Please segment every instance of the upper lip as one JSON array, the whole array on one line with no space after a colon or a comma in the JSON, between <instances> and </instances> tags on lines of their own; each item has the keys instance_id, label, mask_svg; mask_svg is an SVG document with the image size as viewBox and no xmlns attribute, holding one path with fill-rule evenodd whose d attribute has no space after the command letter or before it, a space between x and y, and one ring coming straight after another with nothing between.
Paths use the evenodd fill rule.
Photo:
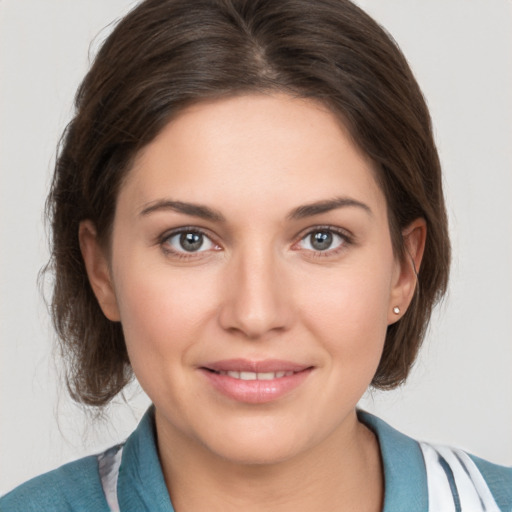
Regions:
<instances>
[{"instance_id":1,"label":"upper lip","mask_svg":"<svg viewBox=\"0 0 512 512\"><path fill-rule=\"evenodd\" d=\"M284 360L273 359L259 360L235 359L227 359L208 363L200 367L217 372L226 371L239 371L259 373L276 372L283 371L288 372L290 371L299 372L312 367L310 365L306 365Z\"/></svg>"}]
</instances>

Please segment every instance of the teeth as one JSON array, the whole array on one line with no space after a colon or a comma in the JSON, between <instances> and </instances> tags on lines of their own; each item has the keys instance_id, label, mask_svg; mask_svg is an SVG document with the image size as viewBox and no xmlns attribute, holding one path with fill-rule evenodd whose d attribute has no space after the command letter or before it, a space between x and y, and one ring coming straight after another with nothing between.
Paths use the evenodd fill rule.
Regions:
<instances>
[{"instance_id":1,"label":"teeth","mask_svg":"<svg viewBox=\"0 0 512 512\"><path fill-rule=\"evenodd\" d=\"M273 379L285 377L293 375L295 373L292 371L262 372L255 373L257 372L237 371L218 371L219 374L228 376L232 378L243 380L273 380Z\"/></svg>"}]
</instances>

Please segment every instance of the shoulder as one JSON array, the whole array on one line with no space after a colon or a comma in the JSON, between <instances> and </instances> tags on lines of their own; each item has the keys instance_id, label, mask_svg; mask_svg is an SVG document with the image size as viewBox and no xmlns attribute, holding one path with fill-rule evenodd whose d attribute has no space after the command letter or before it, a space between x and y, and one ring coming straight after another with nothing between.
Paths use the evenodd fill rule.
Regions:
<instances>
[{"instance_id":1,"label":"shoulder","mask_svg":"<svg viewBox=\"0 0 512 512\"><path fill-rule=\"evenodd\" d=\"M428 482L429 502L440 506L451 498L455 504L459 504L464 511L474 503L478 503L482 506L477 510L512 510L512 468L497 465L471 455L459 449L420 442L420 446L424 457Z\"/></svg>"},{"instance_id":2,"label":"shoulder","mask_svg":"<svg viewBox=\"0 0 512 512\"><path fill-rule=\"evenodd\" d=\"M173 510L160 466L154 432L154 409L150 407L135 430L125 442L114 446L102 453L77 460L26 482L0 498L0 512L38 512L42 511L69 512L107 512L111 510Z\"/></svg>"},{"instance_id":3,"label":"shoulder","mask_svg":"<svg viewBox=\"0 0 512 512\"><path fill-rule=\"evenodd\" d=\"M103 492L98 470L98 460L96 456L90 456L67 464L30 480L11 491L0 499L0 512L27 512L47 510L58 511L68 511L77 512L94 510L99 512L109 510Z\"/></svg>"},{"instance_id":4,"label":"shoulder","mask_svg":"<svg viewBox=\"0 0 512 512\"><path fill-rule=\"evenodd\" d=\"M503 504L501 509L505 509L505 504L508 508L508 510L512 510L512 467L506 467L492 463L472 455L469 455L488 485L496 499L497 502Z\"/></svg>"},{"instance_id":5,"label":"shoulder","mask_svg":"<svg viewBox=\"0 0 512 512\"><path fill-rule=\"evenodd\" d=\"M512 511L512 468L496 465L457 449L417 441L399 432L380 419L363 411L358 411L359 419L374 431L379 441L385 476L385 511L407 511L410 503L414 503L414 510L447 510L496 511L501 510ZM404 506L404 497L407 497L408 506Z\"/></svg>"}]
</instances>

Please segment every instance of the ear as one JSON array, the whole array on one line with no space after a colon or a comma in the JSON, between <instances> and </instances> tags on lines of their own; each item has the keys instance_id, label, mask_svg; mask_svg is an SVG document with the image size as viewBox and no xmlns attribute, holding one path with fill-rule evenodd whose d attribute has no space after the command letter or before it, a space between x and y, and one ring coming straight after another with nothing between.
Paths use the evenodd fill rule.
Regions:
<instances>
[{"instance_id":1,"label":"ear","mask_svg":"<svg viewBox=\"0 0 512 512\"><path fill-rule=\"evenodd\" d=\"M96 229L93 223L89 220L84 220L79 225L79 244L91 287L105 316L112 321L119 321L120 317L107 256L103 248L99 242Z\"/></svg>"},{"instance_id":2,"label":"ear","mask_svg":"<svg viewBox=\"0 0 512 512\"><path fill-rule=\"evenodd\" d=\"M426 221L422 218L417 218L402 231L405 253L403 258L397 261L397 270L392 287L390 299L388 318L388 325L394 323L402 317L412 300L417 283L417 274L420 268L425 246L427 231Z\"/></svg>"}]
</instances>

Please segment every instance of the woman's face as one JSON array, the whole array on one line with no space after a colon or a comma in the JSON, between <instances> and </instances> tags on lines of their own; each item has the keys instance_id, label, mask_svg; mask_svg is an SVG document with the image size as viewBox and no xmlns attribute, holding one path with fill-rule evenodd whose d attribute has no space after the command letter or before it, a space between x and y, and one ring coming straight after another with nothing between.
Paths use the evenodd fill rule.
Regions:
<instances>
[{"instance_id":1,"label":"woman's face","mask_svg":"<svg viewBox=\"0 0 512 512\"><path fill-rule=\"evenodd\" d=\"M335 116L315 102L278 95L249 95L196 104L180 114L141 152L120 191L113 228L110 260L104 263L87 224L81 226L82 245L92 283L106 316L122 323L131 364L140 383L156 406L159 438L180 439L222 459L257 463L284 460L317 447L334 435L348 435L355 422L355 406L372 379L381 356L387 325L396 320L393 306L407 307L409 275L393 255L384 195L376 183L371 162L357 149Z\"/></svg>"}]
</instances>

